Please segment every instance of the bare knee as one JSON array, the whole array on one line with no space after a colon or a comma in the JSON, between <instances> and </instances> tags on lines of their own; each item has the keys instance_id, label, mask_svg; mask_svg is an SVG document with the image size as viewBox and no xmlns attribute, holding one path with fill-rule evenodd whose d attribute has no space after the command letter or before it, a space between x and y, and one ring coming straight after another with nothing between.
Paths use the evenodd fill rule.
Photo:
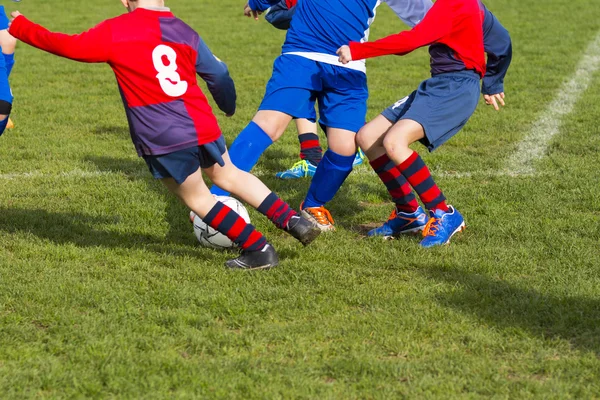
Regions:
<instances>
[{"instance_id":1,"label":"bare knee","mask_svg":"<svg viewBox=\"0 0 600 400\"><path fill-rule=\"evenodd\" d=\"M253 122L260 126L260 127L273 141L277 141L284 133L292 119L292 117L284 113L276 111L270 111L259 111L253 119Z\"/></svg>"},{"instance_id":2,"label":"bare knee","mask_svg":"<svg viewBox=\"0 0 600 400\"><path fill-rule=\"evenodd\" d=\"M377 142L377 137L370 130L368 124L359 131L356 137L356 141L358 146L365 151L367 151Z\"/></svg>"},{"instance_id":3,"label":"bare knee","mask_svg":"<svg viewBox=\"0 0 600 400\"><path fill-rule=\"evenodd\" d=\"M229 192L233 192L237 186L243 183L240 177L241 171L232 164L224 168L220 168L219 171L213 174L209 174L209 178L211 179L212 183L216 185L222 189Z\"/></svg>"},{"instance_id":4,"label":"bare knee","mask_svg":"<svg viewBox=\"0 0 600 400\"><path fill-rule=\"evenodd\" d=\"M383 146L386 152L389 156L393 158L398 155L404 153L409 148L409 144L403 138L396 135L388 135L383 139Z\"/></svg>"}]
</instances>

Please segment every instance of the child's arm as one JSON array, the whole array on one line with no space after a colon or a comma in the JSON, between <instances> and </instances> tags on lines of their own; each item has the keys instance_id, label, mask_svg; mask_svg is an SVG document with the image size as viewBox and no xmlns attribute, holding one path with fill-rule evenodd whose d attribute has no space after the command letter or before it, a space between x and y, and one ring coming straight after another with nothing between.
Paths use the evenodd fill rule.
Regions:
<instances>
[{"instance_id":1,"label":"child's arm","mask_svg":"<svg viewBox=\"0 0 600 400\"><path fill-rule=\"evenodd\" d=\"M388 36L373 42L350 42L349 47L351 57L349 60L345 57L339 60L345 63L353 60L357 60L392 54L403 55L411 52L420 47L431 45L448 34L452 28L452 9L448 6L446 2L436 2L422 21L411 30Z\"/></svg>"},{"instance_id":2,"label":"child's arm","mask_svg":"<svg viewBox=\"0 0 600 400\"><path fill-rule=\"evenodd\" d=\"M483 76L482 91L488 104L494 104L488 102L488 97L501 94L502 104L504 96L504 79L510 65L512 58L512 45L509 33L492 13L486 10L484 25L484 49L488 56L486 71L484 78Z\"/></svg>"},{"instance_id":3,"label":"child's arm","mask_svg":"<svg viewBox=\"0 0 600 400\"><path fill-rule=\"evenodd\" d=\"M295 13L295 7L296 1L285 0L281 0L278 4L272 6L269 11L265 16L265 20L278 29L285 30L289 29L292 18Z\"/></svg>"},{"instance_id":4,"label":"child's arm","mask_svg":"<svg viewBox=\"0 0 600 400\"><path fill-rule=\"evenodd\" d=\"M18 39L35 47L56 55L78 61L91 63L104 62L109 61L110 53L111 32L108 23L104 22L86 32L76 35L70 35L51 32L45 28L32 22L17 12L12 14L15 18L10 26L9 33Z\"/></svg>"},{"instance_id":5,"label":"child's arm","mask_svg":"<svg viewBox=\"0 0 600 400\"><path fill-rule=\"evenodd\" d=\"M219 109L229 116L232 116L236 110L236 91L234 82L230 76L226 64L216 58L201 38L197 51L198 55L197 54L196 70L198 74L207 84L209 90Z\"/></svg>"}]
</instances>

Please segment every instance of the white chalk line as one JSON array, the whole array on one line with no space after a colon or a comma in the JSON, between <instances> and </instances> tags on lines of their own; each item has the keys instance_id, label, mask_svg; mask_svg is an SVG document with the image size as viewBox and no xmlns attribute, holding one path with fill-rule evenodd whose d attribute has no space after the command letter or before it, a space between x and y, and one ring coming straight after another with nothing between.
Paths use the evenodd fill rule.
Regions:
<instances>
[{"instance_id":1,"label":"white chalk line","mask_svg":"<svg viewBox=\"0 0 600 400\"><path fill-rule=\"evenodd\" d=\"M564 117L572 113L576 104L587 90L594 79L594 75L600 68L600 31L595 38L590 42L575 71L569 80L565 82L558 91L556 96L543 113L534 123L530 132L518 145L516 151L507 159L505 170L520 174L530 174L535 172L535 163L546 155L548 147L553 138L559 133Z\"/></svg>"},{"instance_id":2,"label":"white chalk line","mask_svg":"<svg viewBox=\"0 0 600 400\"><path fill-rule=\"evenodd\" d=\"M125 173L117 171L88 171L76 169L74 170L57 173L33 171L31 172L0 174L0 180L7 181L29 179L53 180L60 179L91 179L109 177L121 177L125 176L143 179L144 178L151 179L150 172L142 171L131 173ZM523 177L538 176L540 173L516 173L513 171L507 171L482 170L478 171L465 172L451 171L432 171L433 177L462 179L479 178L512 177ZM372 176L375 177L374 171L369 168L360 168L353 171L352 175ZM275 174L270 171L264 171L259 170L251 172L258 177L263 177Z\"/></svg>"}]
</instances>

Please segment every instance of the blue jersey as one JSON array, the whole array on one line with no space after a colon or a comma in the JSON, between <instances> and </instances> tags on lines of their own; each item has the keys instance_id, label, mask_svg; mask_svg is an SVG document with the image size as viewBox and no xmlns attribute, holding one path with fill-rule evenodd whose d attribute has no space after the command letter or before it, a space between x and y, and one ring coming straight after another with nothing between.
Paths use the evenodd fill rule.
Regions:
<instances>
[{"instance_id":1,"label":"blue jersey","mask_svg":"<svg viewBox=\"0 0 600 400\"><path fill-rule=\"evenodd\" d=\"M353 41L368 41L370 27L375 18L377 7L382 3L386 3L408 26L412 27L421 21L432 5L431 0L299 0L282 50L283 54L293 54L303 56L313 60L341 66L335 52L343 45ZM263 11L274 5L278 4L281 0L250 0L249 5L254 10ZM364 71L364 61L357 61L344 65L349 68Z\"/></svg>"}]
</instances>

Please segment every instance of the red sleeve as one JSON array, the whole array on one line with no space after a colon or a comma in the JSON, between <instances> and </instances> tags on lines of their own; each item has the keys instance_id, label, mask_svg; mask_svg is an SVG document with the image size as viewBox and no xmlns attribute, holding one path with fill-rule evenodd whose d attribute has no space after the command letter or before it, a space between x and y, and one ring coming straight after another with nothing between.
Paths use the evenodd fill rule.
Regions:
<instances>
[{"instance_id":1,"label":"red sleeve","mask_svg":"<svg viewBox=\"0 0 600 400\"><path fill-rule=\"evenodd\" d=\"M411 52L421 47L430 45L438 41L450 33L452 29L452 9L447 2L438 0L429 11L421 22L411 30L392 35L373 42L364 42L366 43L352 42L349 44L353 60L357 60L392 54L403 55Z\"/></svg>"},{"instance_id":2,"label":"red sleeve","mask_svg":"<svg viewBox=\"0 0 600 400\"><path fill-rule=\"evenodd\" d=\"M298 0L286 0L286 4L288 8L289 9L290 9L298 4L297 3Z\"/></svg>"},{"instance_id":3,"label":"red sleeve","mask_svg":"<svg viewBox=\"0 0 600 400\"><path fill-rule=\"evenodd\" d=\"M56 55L78 61L91 63L98 62L109 62L111 43L111 31L108 23L104 22L86 32L76 35L69 35L51 32L45 28L32 22L23 16L19 16L12 23L8 32L18 39L32 46Z\"/></svg>"}]
</instances>

